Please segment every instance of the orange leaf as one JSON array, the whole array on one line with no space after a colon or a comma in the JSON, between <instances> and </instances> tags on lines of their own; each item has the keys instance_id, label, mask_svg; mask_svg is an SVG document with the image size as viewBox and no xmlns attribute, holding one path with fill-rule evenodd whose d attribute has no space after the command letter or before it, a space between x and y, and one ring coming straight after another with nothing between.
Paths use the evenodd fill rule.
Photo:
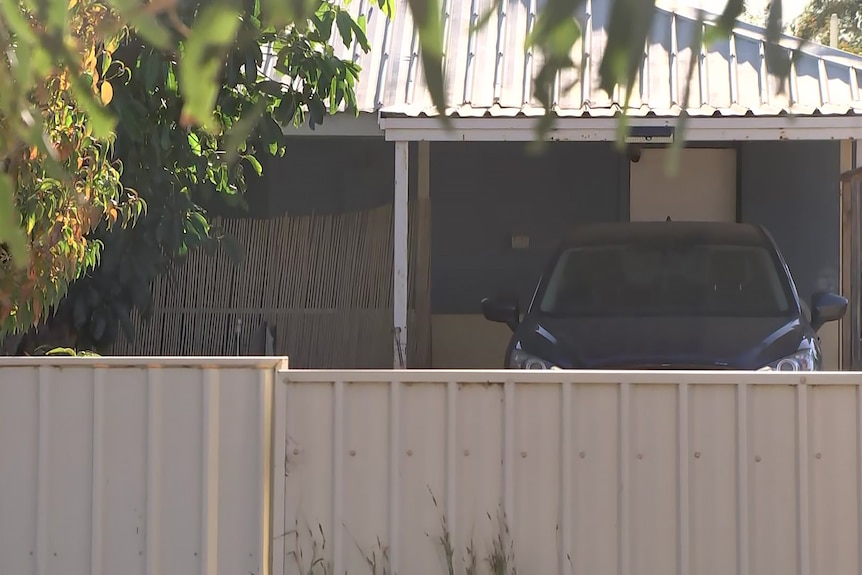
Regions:
<instances>
[{"instance_id":1,"label":"orange leaf","mask_svg":"<svg viewBox=\"0 0 862 575\"><path fill-rule=\"evenodd\" d=\"M83 62L84 71L95 71L96 63L97 63L94 48L90 48Z\"/></svg>"},{"instance_id":2,"label":"orange leaf","mask_svg":"<svg viewBox=\"0 0 862 575\"><path fill-rule=\"evenodd\" d=\"M102 103L104 105L108 105L111 101L113 97L113 90L112 86L109 81L104 81L101 86L101 90L100 94Z\"/></svg>"}]
</instances>

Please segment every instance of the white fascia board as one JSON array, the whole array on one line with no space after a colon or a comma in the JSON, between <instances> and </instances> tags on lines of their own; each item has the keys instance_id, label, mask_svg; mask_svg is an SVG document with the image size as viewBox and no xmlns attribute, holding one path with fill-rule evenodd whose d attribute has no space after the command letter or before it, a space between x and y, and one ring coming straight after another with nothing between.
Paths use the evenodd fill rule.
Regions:
<instances>
[{"instance_id":1,"label":"white fascia board","mask_svg":"<svg viewBox=\"0 0 862 575\"><path fill-rule=\"evenodd\" d=\"M753 117L689 118L685 127L685 133L678 135L688 141L852 140L862 139L862 116L813 116L809 117ZM467 118L451 119L451 129L447 130L437 118L406 118L382 117L379 122L388 141L529 141L535 140L536 118ZM581 141L602 142L617 141L618 118L558 118L545 139L551 141ZM632 126L679 126L680 118L631 118L628 123Z\"/></svg>"}]
</instances>

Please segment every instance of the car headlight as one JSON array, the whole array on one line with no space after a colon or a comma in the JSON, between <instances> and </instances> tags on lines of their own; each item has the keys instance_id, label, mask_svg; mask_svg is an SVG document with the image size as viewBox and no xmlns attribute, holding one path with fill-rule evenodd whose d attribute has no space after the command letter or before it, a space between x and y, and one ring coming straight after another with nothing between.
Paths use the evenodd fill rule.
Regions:
<instances>
[{"instance_id":1,"label":"car headlight","mask_svg":"<svg viewBox=\"0 0 862 575\"><path fill-rule=\"evenodd\" d=\"M765 366L757 371L814 371L815 367L815 355L813 349L804 349Z\"/></svg>"},{"instance_id":2,"label":"car headlight","mask_svg":"<svg viewBox=\"0 0 862 575\"><path fill-rule=\"evenodd\" d=\"M519 349L514 349L511 355L509 362L511 368L531 370L558 370L561 369L548 361L529 354Z\"/></svg>"}]
</instances>

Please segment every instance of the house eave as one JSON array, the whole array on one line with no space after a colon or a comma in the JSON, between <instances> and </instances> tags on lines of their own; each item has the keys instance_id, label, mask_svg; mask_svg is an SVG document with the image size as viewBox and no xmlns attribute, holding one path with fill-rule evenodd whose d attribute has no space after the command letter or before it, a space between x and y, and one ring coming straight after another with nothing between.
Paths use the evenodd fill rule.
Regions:
<instances>
[{"instance_id":1,"label":"house eave","mask_svg":"<svg viewBox=\"0 0 862 575\"><path fill-rule=\"evenodd\" d=\"M687 118L682 137L689 141L853 140L862 139L862 115L851 114L836 116L781 117ZM511 141L526 142L535 140L539 119L530 117L514 118L450 118L449 130L437 117L397 117L380 114L380 125L387 141ZM611 142L618 140L619 118L556 118L543 139L549 141ZM672 127L680 129L681 118L655 118L629 118L629 125L644 127Z\"/></svg>"}]
</instances>

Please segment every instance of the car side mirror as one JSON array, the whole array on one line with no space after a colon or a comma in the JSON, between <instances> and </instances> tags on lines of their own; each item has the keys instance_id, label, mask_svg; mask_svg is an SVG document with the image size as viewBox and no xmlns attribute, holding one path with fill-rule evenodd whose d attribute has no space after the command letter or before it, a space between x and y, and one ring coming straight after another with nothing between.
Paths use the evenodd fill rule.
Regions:
<instances>
[{"instance_id":1,"label":"car side mirror","mask_svg":"<svg viewBox=\"0 0 862 575\"><path fill-rule=\"evenodd\" d=\"M812 296L811 313L811 321L812 327L816 332L826 323L841 319L844 315L848 306L848 300L842 296L831 292L817 292Z\"/></svg>"},{"instance_id":2,"label":"car side mirror","mask_svg":"<svg viewBox=\"0 0 862 575\"><path fill-rule=\"evenodd\" d=\"M484 298L481 302L483 314L486 319L493 322L505 323L514 331L520 323L520 313L518 299L514 296L507 295L493 298Z\"/></svg>"}]
</instances>

